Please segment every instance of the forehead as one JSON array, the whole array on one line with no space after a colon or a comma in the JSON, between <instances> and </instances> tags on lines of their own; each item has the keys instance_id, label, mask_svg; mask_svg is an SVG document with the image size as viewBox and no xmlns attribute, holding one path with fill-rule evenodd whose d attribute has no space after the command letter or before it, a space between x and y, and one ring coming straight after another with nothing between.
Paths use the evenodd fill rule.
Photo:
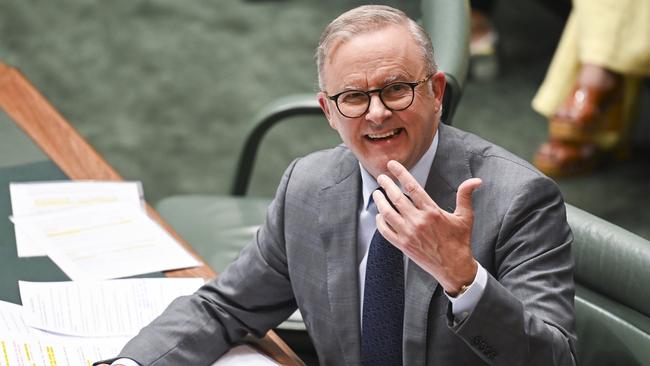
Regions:
<instances>
[{"instance_id":1,"label":"forehead","mask_svg":"<svg viewBox=\"0 0 650 366\"><path fill-rule=\"evenodd\" d=\"M348 39L340 39L334 42L329 51L324 68L324 82L327 89L337 89L349 87L373 87L397 80L410 81L423 75L425 67L425 63L422 51L407 28L401 25L391 25L386 27L353 36Z\"/></svg>"}]
</instances>

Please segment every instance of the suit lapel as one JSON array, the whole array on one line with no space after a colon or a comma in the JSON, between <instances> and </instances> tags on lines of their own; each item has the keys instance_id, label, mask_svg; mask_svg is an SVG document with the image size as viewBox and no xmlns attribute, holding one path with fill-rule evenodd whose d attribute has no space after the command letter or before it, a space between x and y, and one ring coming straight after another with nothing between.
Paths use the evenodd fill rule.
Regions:
<instances>
[{"instance_id":1,"label":"suit lapel","mask_svg":"<svg viewBox=\"0 0 650 366\"><path fill-rule=\"evenodd\" d=\"M468 156L464 148L464 143L459 137L456 129L452 127L440 124L438 131L439 135L439 143L433 163L427 179L425 189L432 199L443 209L449 212L454 212L456 203L456 194L458 186L464 181L472 177L469 165Z\"/></svg>"},{"instance_id":2,"label":"suit lapel","mask_svg":"<svg viewBox=\"0 0 650 366\"><path fill-rule=\"evenodd\" d=\"M407 285L405 291L404 365L426 365L427 338L431 301L438 284L434 278L412 261L409 259L407 273ZM444 210L451 212L455 211L456 193L457 187L465 180L471 177L468 159L462 144L458 139L454 129L442 124L438 128L439 138L439 143L433 163L427 179L425 189L432 199Z\"/></svg>"},{"instance_id":3,"label":"suit lapel","mask_svg":"<svg viewBox=\"0 0 650 366\"><path fill-rule=\"evenodd\" d=\"M327 266L327 290L332 317L343 356L347 364L355 365L360 363L360 349L359 286L357 256L357 236L359 199L361 190L360 175L357 161L349 152L339 165L339 176L335 178L333 184L326 187L321 191L320 196L319 224L326 254Z\"/></svg>"}]
</instances>

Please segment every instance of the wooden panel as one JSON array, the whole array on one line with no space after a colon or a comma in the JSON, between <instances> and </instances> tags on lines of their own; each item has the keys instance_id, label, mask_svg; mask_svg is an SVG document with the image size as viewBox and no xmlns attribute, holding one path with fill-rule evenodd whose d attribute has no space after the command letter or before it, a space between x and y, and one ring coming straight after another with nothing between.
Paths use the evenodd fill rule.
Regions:
<instances>
[{"instance_id":1,"label":"wooden panel","mask_svg":"<svg viewBox=\"0 0 650 366\"><path fill-rule=\"evenodd\" d=\"M0 106L7 114L43 151L71 180L93 179L97 180L118 181L123 179L108 163L58 112L28 80L16 69L0 62ZM189 252L203 264L199 267L164 272L167 277L199 277L209 280L217 275L202 259L159 215L151 206L147 205L147 213L166 230ZM283 365L304 365L300 358L271 330L263 340L248 338L247 341L254 343L265 352Z\"/></svg>"}]
</instances>

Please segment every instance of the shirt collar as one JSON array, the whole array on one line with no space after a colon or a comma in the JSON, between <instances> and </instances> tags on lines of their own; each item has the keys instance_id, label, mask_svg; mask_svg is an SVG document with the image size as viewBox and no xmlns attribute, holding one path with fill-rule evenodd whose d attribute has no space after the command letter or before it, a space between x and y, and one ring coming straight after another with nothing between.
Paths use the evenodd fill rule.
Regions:
<instances>
[{"instance_id":1,"label":"shirt collar","mask_svg":"<svg viewBox=\"0 0 650 366\"><path fill-rule=\"evenodd\" d=\"M437 131L430 146L420 159L418 161L409 171L414 177L419 184L423 187L425 186L433 160L434 160L438 144L438 133ZM363 208L367 210L371 195L379 186L374 177L359 163L361 174L363 201ZM400 186L399 182L395 182Z\"/></svg>"}]
</instances>

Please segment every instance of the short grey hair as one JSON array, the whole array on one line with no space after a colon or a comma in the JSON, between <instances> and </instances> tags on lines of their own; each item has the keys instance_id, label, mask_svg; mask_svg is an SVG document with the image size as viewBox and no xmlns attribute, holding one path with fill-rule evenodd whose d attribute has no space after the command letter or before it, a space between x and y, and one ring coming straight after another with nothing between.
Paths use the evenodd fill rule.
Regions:
<instances>
[{"instance_id":1,"label":"short grey hair","mask_svg":"<svg viewBox=\"0 0 650 366\"><path fill-rule=\"evenodd\" d=\"M316 53L316 60L318 76L318 82L320 90L324 90L323 77L325 62L332 45L336 40L346 41L355 36L384 28L391 25L405 25L420 48L426 65L435 73L437 69L434 57L433 47L429 36L422 26L407 16L404 12L388 6L380 5L364 5L345 12L330 23L323 32L320 38Z\"/></svg>"}]
</instances>

